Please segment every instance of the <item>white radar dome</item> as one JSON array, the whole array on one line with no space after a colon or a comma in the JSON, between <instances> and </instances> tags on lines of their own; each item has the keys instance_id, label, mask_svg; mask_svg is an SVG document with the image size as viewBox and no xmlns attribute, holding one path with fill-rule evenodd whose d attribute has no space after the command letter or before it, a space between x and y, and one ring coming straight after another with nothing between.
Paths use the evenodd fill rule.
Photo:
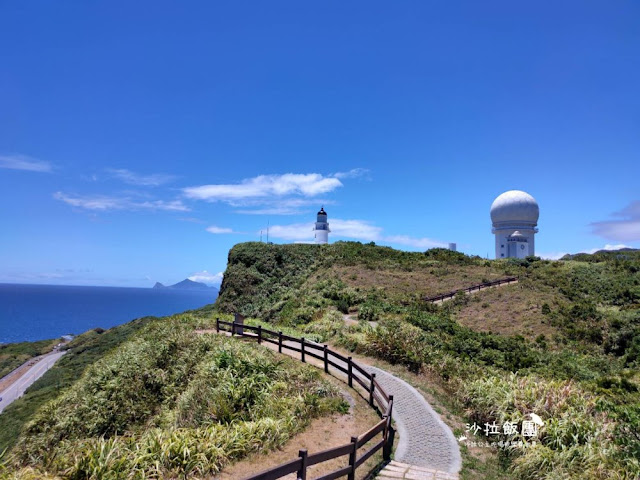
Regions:
<instances>
[{"instance_id":1,"label":"white radar dome","mask_svg":"<svg viewBox=\"0 0 640 480\"><path fill-rule=\"evenodd\" d=\"M537 201L529 194L523 191L516 190L512 190L499 195L492 204L490 213L493 225L510 223L519 224L529 224L536 225L539 217L539 207Z\"/></svg>"}]
</instances>

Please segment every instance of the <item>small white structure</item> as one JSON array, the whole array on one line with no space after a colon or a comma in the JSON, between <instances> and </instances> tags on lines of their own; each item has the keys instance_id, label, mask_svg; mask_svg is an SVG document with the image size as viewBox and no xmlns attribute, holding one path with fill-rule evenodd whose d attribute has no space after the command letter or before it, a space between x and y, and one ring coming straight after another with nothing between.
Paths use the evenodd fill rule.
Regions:
<instances>
[{"instance_id":1,"label":"small white structure","mask_svg":"<svg viewBox=\"0 0 640 480\"><path fill-rule=\"evenodd\" d=\"M452 251L457 251L457 244L455 243L449 243L448 245L448 249Z\"/></svg>"},{"instance_id":2,"label":"small white structure","mask_svg":"<svg viewBox=\"0 0 640 480\"><path fill-rule=\"evenodd\" d=\"M315 234L315 244L328 244L328 234L330 233L329 224L327 221L327 214L323 207L317 214L317 219L314 230Z\"/></svg>"},{"instance_id":3,"label":"small white structure","mask_svg":"<svg viewBox=\"0 0 640 480\"><path fill-rule=\"evenodd\" d=\"M535 255L535 235L538 231L537 224L539 217L539 206L535 199L528 193L517 190L511 190L502 194L495 199L491 207L492 232L495 236L495 255L497 259L504 258L524 258L530 255Z\"/></svg>"}]
</instances>

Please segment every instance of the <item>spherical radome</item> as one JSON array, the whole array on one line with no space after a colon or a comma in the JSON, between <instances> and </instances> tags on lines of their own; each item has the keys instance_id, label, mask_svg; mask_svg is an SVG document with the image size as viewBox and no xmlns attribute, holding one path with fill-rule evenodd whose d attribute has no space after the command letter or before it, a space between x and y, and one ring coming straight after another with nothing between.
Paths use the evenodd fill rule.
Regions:
<instances>
[{"instance_id":1,"label":"spherical radome","mask_svg":"<svg viewBox=\"0 0 640 480\"><path fill-rule=\"evenodd\" d=\"M493 224L516 223L523 223L536 225L539 217L539 206L535 199L529 194L523 191L516 190L512 190L499 195L494 201L491 206L491 219Z\"/></svg>"}]
</instances>

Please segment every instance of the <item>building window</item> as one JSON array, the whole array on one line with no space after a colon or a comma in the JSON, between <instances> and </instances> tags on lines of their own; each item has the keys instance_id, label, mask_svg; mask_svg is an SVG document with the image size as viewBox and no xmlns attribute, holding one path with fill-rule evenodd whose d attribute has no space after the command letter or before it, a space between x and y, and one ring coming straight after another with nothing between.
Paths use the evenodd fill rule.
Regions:
<instances>
[{"instance_id":1,"label":"building window","mask_svg":"<svg viewBox=\"0 0 640 480\"><path fill-rule=\"evenodd\" d=\"M501 254L501 257L504 257L504 254Z\"/></svg>"},{"instance_id":2,"label":"building window","mask_svg":"<svg viewBox=\"0 0 640 480\"><path fill-rule=\"evenodd\" d=\"M504 245L501 245L501 248L504 248Z\"/></svg>"}]
</instances>

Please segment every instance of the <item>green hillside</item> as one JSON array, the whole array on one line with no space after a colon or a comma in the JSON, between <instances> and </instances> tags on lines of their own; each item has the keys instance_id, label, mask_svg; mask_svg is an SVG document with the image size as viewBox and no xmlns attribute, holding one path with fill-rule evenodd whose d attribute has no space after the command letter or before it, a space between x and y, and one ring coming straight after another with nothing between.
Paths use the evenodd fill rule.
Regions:
<instances>
[{"instance_id":1,"label":"green hillside","mask_svg":"<svg viewBox=\"0 0 640 480\"><path fill-rule=\"evenodd\" d=\"M510 478L526 479L587 478L638 478L640 474L640 403L638 367L640 358L640 257L638 253L581 255L561 261L545 261L538 259L490 261L440 249L416 253L351 242L339 242L329 245L271 245L255 243L237 244L231 251L216 309L227 312L235 311L391 362L428 376L452 402L451 409L460 413L462 422L488 423L523 420L532 411L546 421L536 447L499 449L499 463ZM457 297L441 306L426 304L422 298L509 275L519 275L519 283ZM359 325L345 325L341 313L360 320ZM375 329L364 321L377 321Z\"/></svg>"},{"instance_id":2,"label":"green hillside","mask_svg":"<svg viewBox=\"0 0 640 480\"><path fill-rule=\"evenodd\" d=\"M339 242L329 245L276 245L251 242L232 248L217 304L173 317L140 319L106 331L92 330L74 339L67 354L0 417L0 459L0 477L94 479L199 477L210 475L250 453L280 447L314 417L345 409L342 399L317 370L255 345L212 335L197 335L195 329L214 326L216 316L237 312L250 316L248 323L270 323L285 332L325 342L374 358L436 398L458 435L466 434L464 424L521 422L533 411L545 421L535 442L521 434L496 436L493 440L516 440L528 445L491 450L462 446L464 461L461 479L637 479L640 475L640 256L637 252L582 254L554 262L537 259L491 261L441 249L408 253L370 244ZM425 297L512 275L520 277L517 283L457 297L439 306L424 302Z\"/></svg>"},{"instance_id":3,"label":"green hillside","mask_svg":"<svg viewBox=\"0 0 640 480\"><path fill-rule=\"evenodd\" d=\"M215 335L199 335L193 331L200 321L188 314L156 319L144 319L104 332L91 331L75 340L68 354L22 399L17 401L0 418L8 423L14 437L2 439L10 446L19 432L17 445L0 458L0 476L10 478L120 479L201 476L218 472L223 466L256 451L267 451L282 445L313 418L345 409L344 401L333 386L322 379L318 370L260 347Z\"/></svg>"}]
</instances>

